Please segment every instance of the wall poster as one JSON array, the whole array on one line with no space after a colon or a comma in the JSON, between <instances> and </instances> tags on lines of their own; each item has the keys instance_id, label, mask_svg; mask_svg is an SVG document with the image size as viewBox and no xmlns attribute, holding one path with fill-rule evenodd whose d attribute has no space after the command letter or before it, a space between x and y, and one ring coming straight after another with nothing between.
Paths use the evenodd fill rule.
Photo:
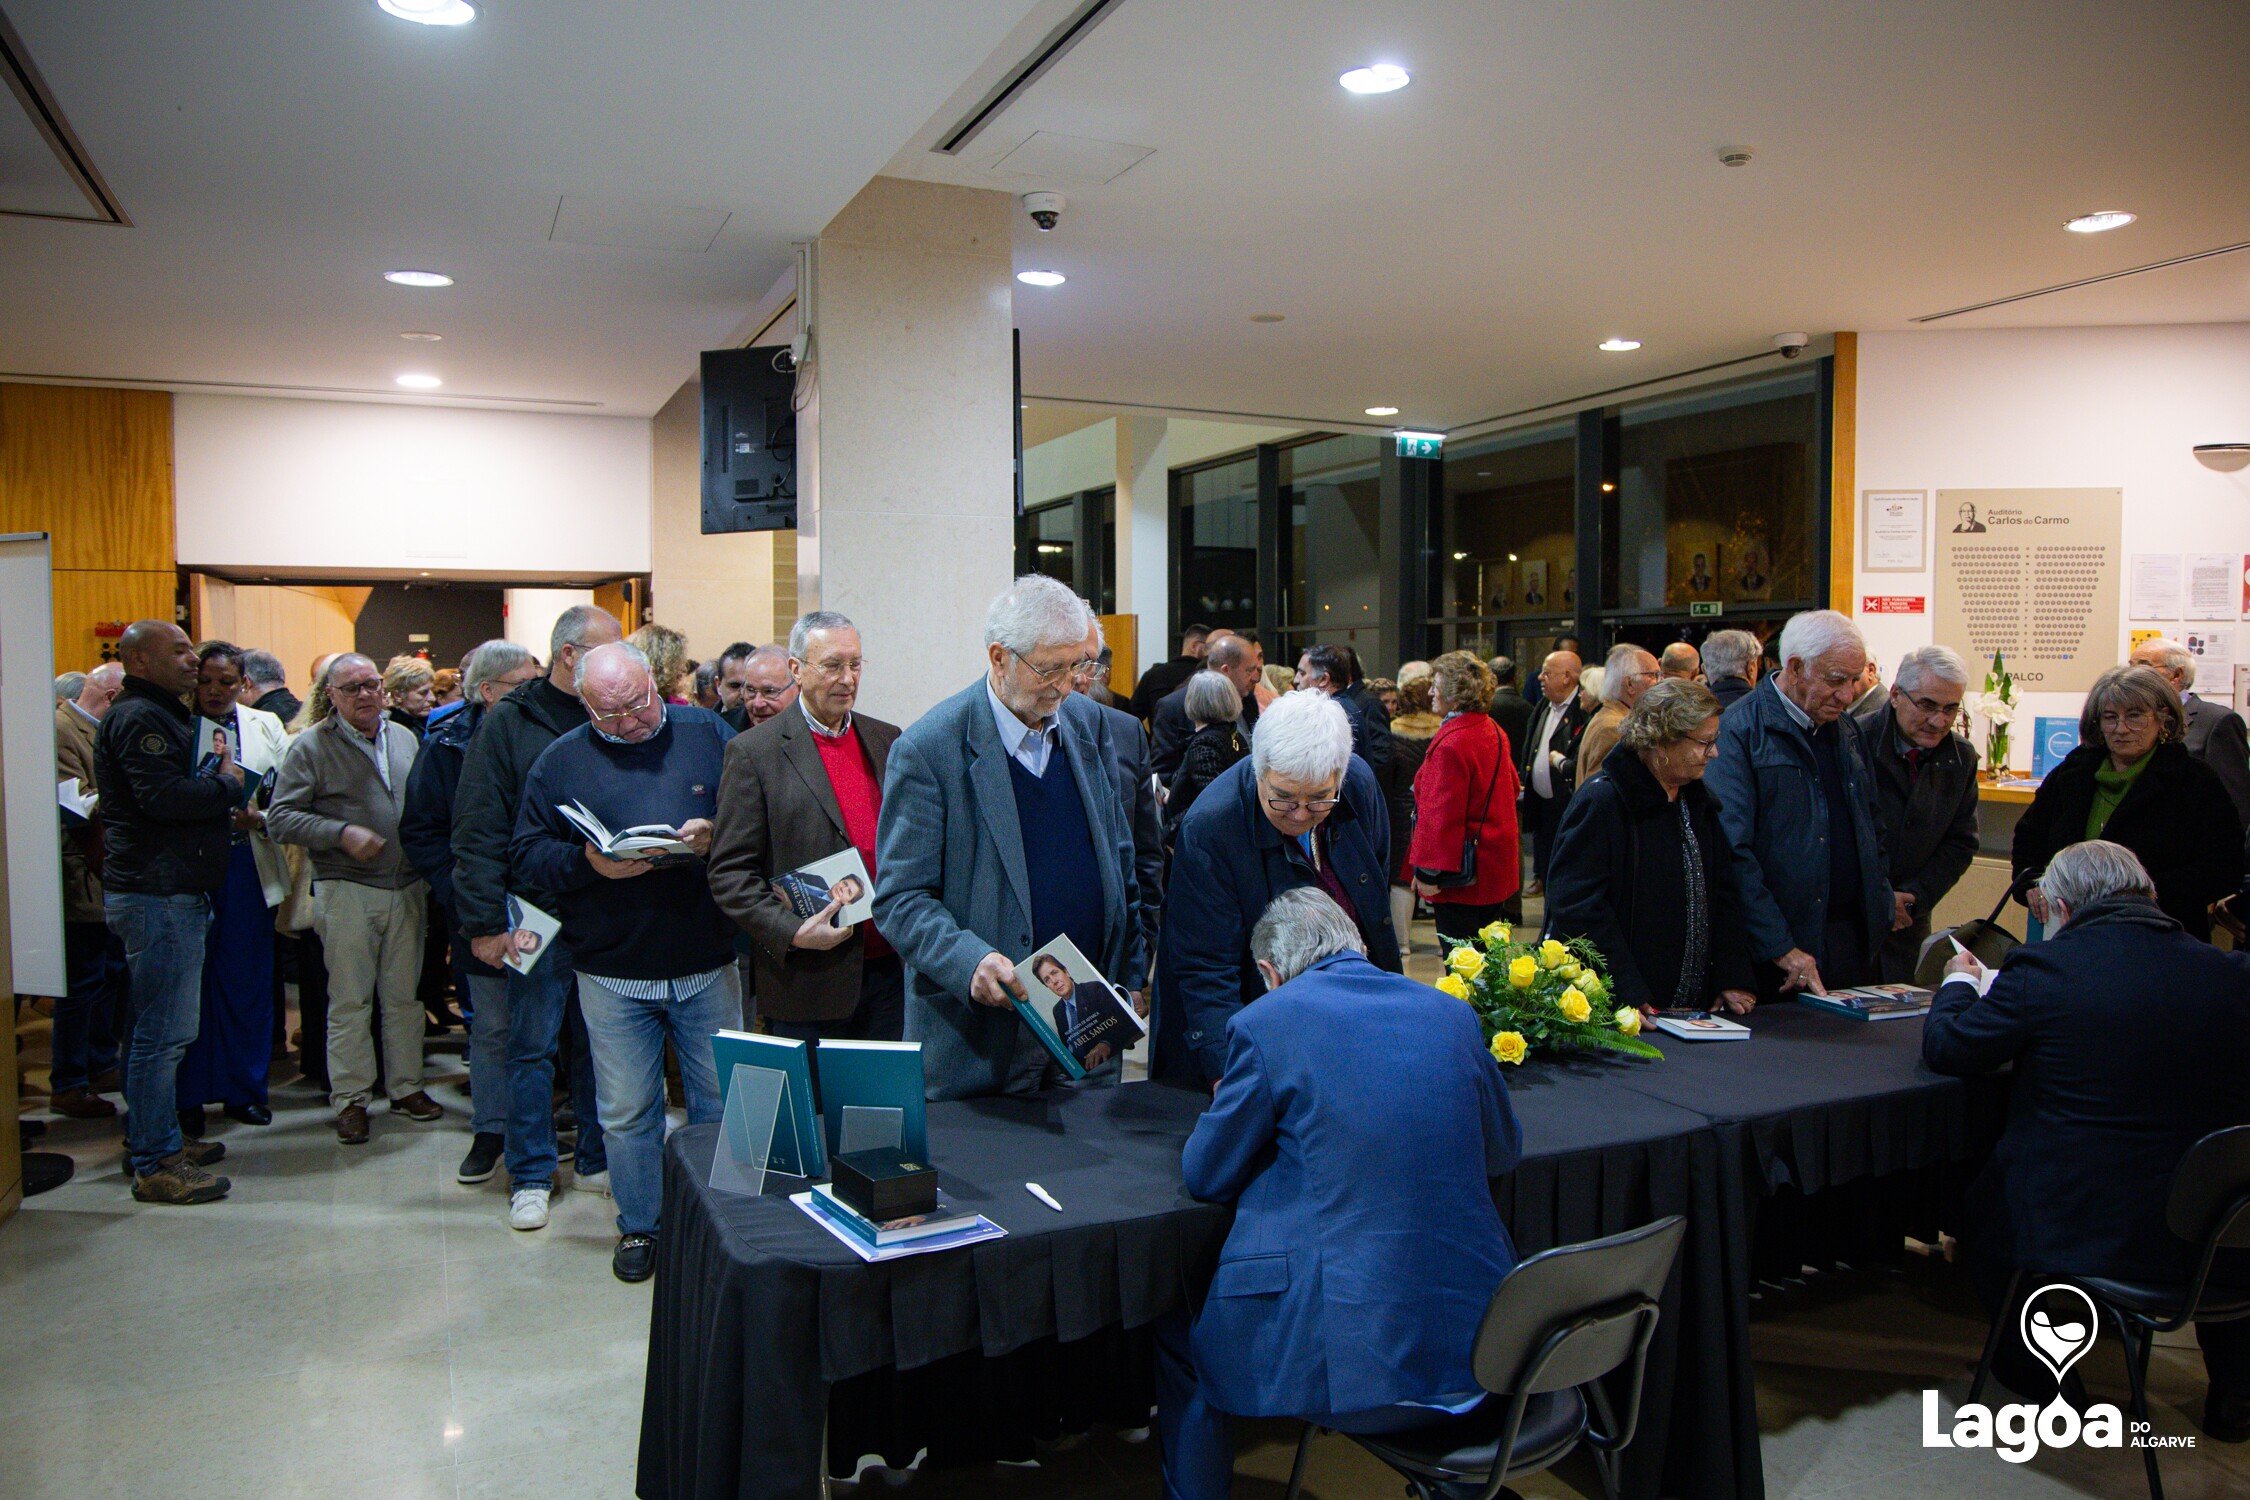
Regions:
<instances>
[{"instance_id":1,"label":"wall poster","mask_svg":"<svg viewBox=\"0 0 2250 1500\"><path fill-rule=\"evenodd\" d=\"M1975 669L1988 664L1995 651L2003 651L2022 691L2084 692L2117 655L2122 491L2113 487L2080 489L1940 490L1935 497L1938 516L1963 518L1937 531L1933 622L1935 639L1956 647Z\"/></svg>"}]
</instances>

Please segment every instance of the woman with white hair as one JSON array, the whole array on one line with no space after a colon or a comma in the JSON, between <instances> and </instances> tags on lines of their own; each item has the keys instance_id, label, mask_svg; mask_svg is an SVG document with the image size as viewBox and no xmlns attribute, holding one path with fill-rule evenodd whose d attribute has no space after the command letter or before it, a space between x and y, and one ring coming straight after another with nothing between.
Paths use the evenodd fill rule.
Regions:
<instances>
[{"instance_id":1,"label":"woman with white hair","mask_svg":"<svg viewBox=\"0 0 2250 1500\"><path fill-rule=\"evenodd\" d=\"M1323 692L1292 692L1260 714L1249 755L1208 785L1179 827L1163 922L1154 1076L1215 1082L1225 1070L1227 1019L1264 991L1248 947L1252 927L1276 894L1306 885L1322 888L1354 919L1371 962L1397 973L1401 966L1387 895L1392 829L1376 774L1352 750L1351 725L1340 704Z\"/></svg>"},{"instance_id":2,"label":"woman with white hair","mask_svg":"<svg viewBox=\"0 0 2250 1500\"><path fill-rule=\"evenodd\" d=\"M1219 672L1207 669L1196 673L1186 684L1183 707L1193 729L1181 750L1181 762L1167 787L1163 812L1167 845L1176 841L1178 828L1204 789L1249 752L1239 724L1244 706L1235 685Z\"/></svg>"}]
</instances>

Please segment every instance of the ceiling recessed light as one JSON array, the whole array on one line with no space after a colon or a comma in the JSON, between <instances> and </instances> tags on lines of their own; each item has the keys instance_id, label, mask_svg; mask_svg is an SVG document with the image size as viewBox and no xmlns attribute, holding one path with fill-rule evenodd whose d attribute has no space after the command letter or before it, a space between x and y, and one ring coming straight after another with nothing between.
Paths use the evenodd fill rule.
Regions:
<instances>
[{"instance_id":1,"label":"ceiling recessed light","mask_svg":"<svg viewBox=\"0 0 2250 1500\"><path fill-rule=\"evenodd\" d=\"M421 24L437 26L457 26L473 21L478 13L470 0L377 0L379 7L392 16Z\"/></svg>"},{"instance_id":2,"label":"ceiling recessed light","mask_svg":"<svg viewBox=\"0 0 2250 1500\"><path fill-rule=\"evenodd\" d=\"M454 282L451 277L434 271L415 269L401 269L384 273L383 279L395 285L417 288L439 288L451 286Z\"/></svg>"},{"instance_id":3,"label":"ceiling recessed light","mask_svg":"<svg viewBox=\"0 0 2250 1500\"><path fill-rule=\"evenodd\" d=\"M2066 221L2064 228L2072 233L2093 234L2120 228L2135 222L2137 215L2121 210L2102 210L2079 215Z\"/></svg>"},{"instance_id":4,"label":"ceiling recessed light","mask_svg":"<svg viewBox=\"0 0 2250 1500\"><path fill-rule=\"evenodd\" d=\"M1284 321L1284 315L1276 313L1263 313L1251 315L1249 320L1254 323L1265 324L1277 324Z\"/></svg>"},{"instance_id":5,"label":"ceiling recessed light","mask_svg":"<svg viewBox=\"0 0 2250 1500\"><path fill-rule=\"evenodd\" d=\"M1365 414L1374 417L1387 417L1398 414L1399 408L1392 406L1372 406L1365 409Z\"/></svg>"},{"instance_id":6,"label":"ceiling recessed light","mask_svg":"<svg viewBox=\"0 0 2250 1500\"><path fill-rule=\"evenodd\" d=\"M1601 490L1606 493L1615 491L1616 487L1615 482L1603 481L1600 486Z\"/></svg>"},{"instance_id":7,"label":"ceiling recessed light","mask_svg":"<svg viewBox=\"0 0 2250 1500\"><path fill-rule=\"evenodd\" d=\"M1616 337L1603 340L1597 347L1604 352L1628 352L1636 350L1642 347L1640 340Z\"/></svg>"},{"instance_id":8,"label":"ceiling recessed light","mask_svg":"<svg viewBox=\"0 0 2250 1500\"><path fill-rule=\"evenodd\" d=\"M414 390L431 390L439 388L443 383L440 377L434 375L418 373L400 374L396 379L396 384L403 388Z\"/></svg>"},{"instance_id":9,"label":"ceiling recessed light","mask_svg":"<svg viewBox=\"0 0 2250 1500\"><path fill-rule=\"evenodd\" d=\"M1020 282L1037 287L1052 287L1064 284L1067 278L1061 273L1050 270L1027 270L1017 273L1016 279Z\"/></svg>"},{"instance_id":10,"label":"ceiling recessed light","mask_svg":"<svg viewBox=\"0 0 2250 1500\"><path fill-rule=\"evenodd\" d=\"M1412 80L1405 68L1389 63L1380 63L1347 71L1337 81L1345 89L1356 94L1378 94L1392 92L1405 87Z\"/></svg>"},{"instance_id":11,"label":"ceiling recessed light","mask_svg":"<svg viewBox=\"0 0 2250 1500\"><path fill-rule=\"evenodd\" d=\"M1466 560L1470 555L1465 551L1455 551L1452 555L1453 559L1457 561Z\"/></svg>"},{"instance_id":12,"label":"ceiling recessed light","mask_svg":"<svg viewBox=\"0 0 2250 1500\"><path fill-rule=\"evenodd\" d=\"M402 340L418 342L441 342L444 336L434 332L424 331L404 331L399 335Z\"/></svg>"}]
</instances>

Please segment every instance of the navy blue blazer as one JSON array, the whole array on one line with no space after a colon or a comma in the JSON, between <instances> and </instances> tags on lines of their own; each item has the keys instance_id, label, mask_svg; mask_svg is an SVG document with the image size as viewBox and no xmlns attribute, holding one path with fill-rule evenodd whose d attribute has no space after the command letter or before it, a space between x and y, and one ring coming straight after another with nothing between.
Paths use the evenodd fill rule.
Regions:
<instances>
[{"instance_id":1,"label":"navy blue blazer","mask_svg":"<svg viewBox=\"0 0 2250 1500\"><path fill-rule=\"evenodd\" d=\"M1236 1204L1236 1215L1191 1338L1198 1380L1214 1406L1244 1416L1310 1415L1473 1394L1472 1349L1486 1306L1518 1257L1494 1204L1489 1180L1512 1172L1520 1158L1522 1133L1471 1006L1347 953L1332 956L1239 1012L1227 1026L1227 1063L1212 1107L1198 1123L1183 1153L1184 1182L1194 1198Z\"/></svg>"},{"instance_id":2,"label":"navy blue blazer","mask_svg":"<svg viewBox=\"0 0 2250 1500\"><path fill-rule=\"evenodd\" d=\"M1154 1077L1205 1082L1218 1079L1226 1065L1226 1021L1265 988L1248 951L1250 931L1271 900L1284 891L1319 882L1297 841L1283 837L1258 806L1254 762L1246 757L1213 781L1200 795L1180 825L1166 899L1159 952ZM1386 801L1367 762L1355 755L1348 762L1340 803L1326 821L1333 870L1353 899L1353 915L1374 963L1395 973L1401 968L1388 900L1390 833Z\"/></svg>"}]
</instances>

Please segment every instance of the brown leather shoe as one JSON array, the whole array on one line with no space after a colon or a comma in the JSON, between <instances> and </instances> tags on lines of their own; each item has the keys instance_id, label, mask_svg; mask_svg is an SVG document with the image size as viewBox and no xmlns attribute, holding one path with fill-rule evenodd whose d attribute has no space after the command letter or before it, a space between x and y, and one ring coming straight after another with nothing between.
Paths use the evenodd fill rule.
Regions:
<instances>
[{"instance_id":1,"label":"brown leather shoe","mask_svg":"<svg viewBox=\"0 0 2250 1500\"><path fill-rule=\"evenodd\" d=\"M391 1101L391 1110L416 1121L427 1122L441 1119L444 1112L441 1106L424 1091L418 1090L411 1094Z\"/></svg>"},{"instance_id":2,"label":"brown leather shoe","mask_svg":"<svg viewBox=\"0 0 2250 1500\"><path fill-rule=\"evenodd\" d=\"M117 1112L115 1105L84 1088L73 1088L56 1093L49 1102L49 1109L55 1114L77 1119L97 1119L114 1117Z\"/></svg>"},{"instance_id":3,"label":"brown leather shoe","mask_svg":"<svg viewBox=\"0 0 2250 1500\"><path fill-rule=\"evenodd\" d=\"M94 1076L89 1082L88 1090L96 1094L117 1093L122 1091L121 1075L119 1069L112 1067Z\"/></svg>"},{"instance_id":4,"label":"brown leather shoe","mask_svg":"<svg viewBox=\"0 0 2250 1500\"><path fill-rule=\"evenodd\" d=\"M215 1201L225 1196L232 1185L228 1179L210 1174L188 1159L184 1151L164 1159L153 1172L135 1177L132 1195L136 1200L149 1203L188 1205Z\"/></svg>"},{"instance_id":5,"label":"brown leather shoe","mask_svg":"<svg viewBox=\"0 0 2250 1500\"><path fill-rule=\"evenodd\" d=\"M369 1138L370 1129L368 1113L363 1105L351 1104L342 1109L335 1118L334 1126L339 1142L346 1145L365 1144Z\"/></svg>"},{"instance_id":6,"label":"brown leather shoe","mask_svg":"<svg viewBox=\"0 0 2250 1500\"><path fill-rule=\"evenodd\" d=\"M201 1140L186 1140L179 1155L189 1162L199 1167L208 1167L223 1159L228 1152L224 1142Z\"/></svg>"}]
</instances>

